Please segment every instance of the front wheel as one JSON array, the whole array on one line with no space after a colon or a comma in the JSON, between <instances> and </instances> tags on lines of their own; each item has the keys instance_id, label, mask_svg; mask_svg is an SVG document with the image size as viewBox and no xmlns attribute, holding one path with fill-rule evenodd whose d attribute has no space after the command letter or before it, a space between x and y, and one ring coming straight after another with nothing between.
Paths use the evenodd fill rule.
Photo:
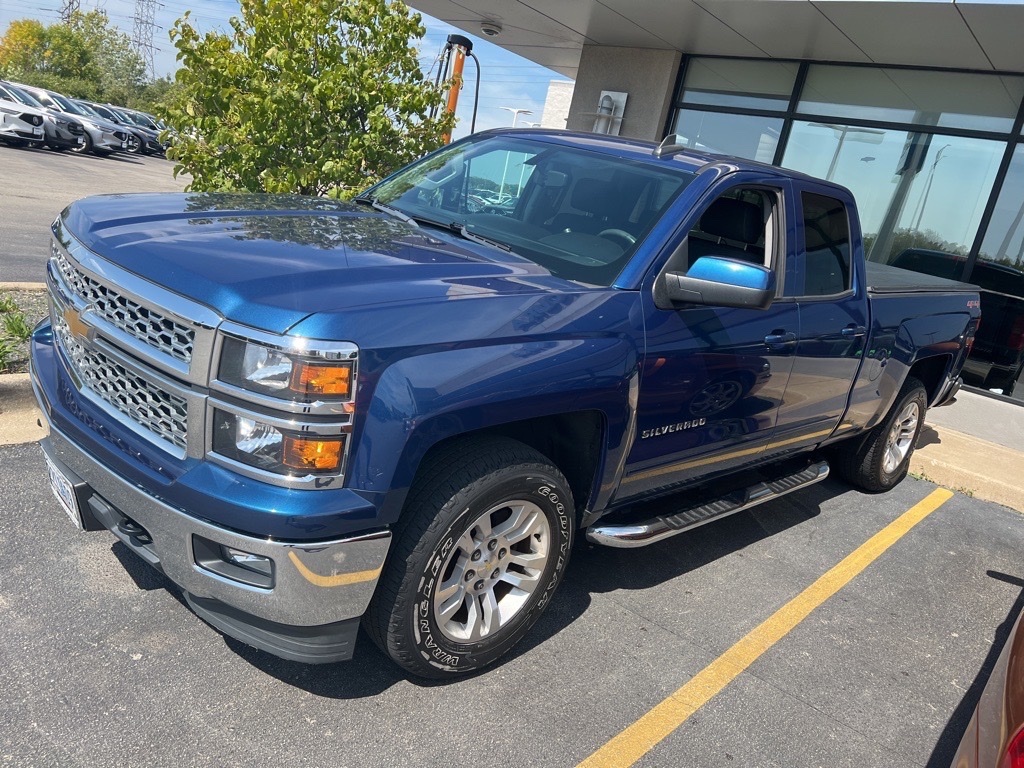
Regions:
<instances>
[{"instance_id":1,"label":"front wheel","mask_svg":"<svg viewBox=\"0 0 1024 768\"><path fill-rule=\"evenodd\" d=\"M563 475L541 454L515 440L483 438L457 442L427 459L410 493L402 526L364 623L373 641L399 665L420 677L443 678L480 669L499 659L521 639L544 611L565 572L574 537L575 517L571 491Z\"/></svg>"},{"instance_id":2,"label":"front wheel","mask_svg":"<svg viewBox=\"0 0 1024 768\"><path fill-rule=\"evenodd\" d=\"M80 154L87 154L92 152L94 145L91 137L87 132L83 134L84 142L71 148L73 152Z\"/></svg>"},{"instance_id":3,"label":"front wheel","mask_svg":"<svg viewBox=\"0 0 1024 768\"><path fill-rule=\"evenodd\" d=\"M912 454L924 423L924 418L927 407L927 392L922 382L915 378L908 377L894 404L883 421L869 432L865 438L849 445L841 444L838 448L838 468L840 475L849 482L871 492L886 491L898 484L907 474Z\"/></svg>"}]
</instances>

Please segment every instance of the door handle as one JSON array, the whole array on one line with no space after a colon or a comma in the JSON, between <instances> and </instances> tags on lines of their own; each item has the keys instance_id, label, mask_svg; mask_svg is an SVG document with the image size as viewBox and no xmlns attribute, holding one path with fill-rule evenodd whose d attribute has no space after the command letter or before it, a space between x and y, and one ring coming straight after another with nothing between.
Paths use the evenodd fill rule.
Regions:
<instances>
[{"instance_id":1,"label":"door handle","mask_svg":"<svg viewBox=\"0 0 1024 768\"><path fill-rule=\"evenodd\" d=\"M764 340L765 344L771 348L775 348L791 344L796 342L796 334L792 332L787 332L780 330L767 334Z\"/></svg>"},{"instance_id":2,"label":"door handle","mask_svg":"<svg viewBox=\"0 0 1024 768\"><path fill-rule=\"evenodd\" d=\"M858 338L866 335L866 327L851 324L841 330L841 335L845 338Z\"/></svg>"}]
</instances>

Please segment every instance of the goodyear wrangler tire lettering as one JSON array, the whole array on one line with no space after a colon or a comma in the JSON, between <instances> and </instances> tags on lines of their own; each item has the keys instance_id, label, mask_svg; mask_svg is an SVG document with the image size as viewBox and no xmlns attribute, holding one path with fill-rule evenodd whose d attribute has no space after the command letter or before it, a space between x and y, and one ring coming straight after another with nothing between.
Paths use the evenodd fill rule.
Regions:
<instances>
[{"instance_id":1,"label":"goodyear wrangler tire lettering","mask_svg":"<svg viewBox=\"0 0 1024 768\"><path fill-rule=\"evenodd\" d=\"M550 601L565 572L575 530L575 509L567 480L543 455L514 440L478 437L458 443L427 458L409 495L403 525L365 621L369 635L393 660L415 675L437 678L477 670L498 660L530 629Z\"/></svg>"}]
</instances>

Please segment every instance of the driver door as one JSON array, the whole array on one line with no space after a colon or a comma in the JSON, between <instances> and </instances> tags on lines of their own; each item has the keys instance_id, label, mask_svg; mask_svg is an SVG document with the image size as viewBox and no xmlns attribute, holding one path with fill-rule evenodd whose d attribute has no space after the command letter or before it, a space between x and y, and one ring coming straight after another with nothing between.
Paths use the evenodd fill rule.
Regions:
<instances>
[{"instance_id":1,"label":"driver door","mask_svg":"<svg viewBox=\"0 0 1024 768\"><path fill-rule=\"evenodd\" d=\"M665 271L691 267L701 256L719 256L764 265L775 271L777 294L767 310L690 304L661 307L652 290L643 291L647 347L642 359L636 434L620 487L619 498L665 489L756 462L771 440L790 375L799 336L799 312L794 300L780 298L786 250L793 237L785 231L784 209L792 204L790 186L774 181L731 186L705 206Z\"/></svg>"}]
</instances>

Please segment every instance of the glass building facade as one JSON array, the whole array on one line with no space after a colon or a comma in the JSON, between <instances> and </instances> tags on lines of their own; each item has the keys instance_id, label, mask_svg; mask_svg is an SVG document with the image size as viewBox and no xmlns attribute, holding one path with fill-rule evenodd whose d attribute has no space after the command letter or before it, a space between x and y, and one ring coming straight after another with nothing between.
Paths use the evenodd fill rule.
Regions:
<instances>
[{"instance_id":1,"label":"glass building facade","mask_svg":"<svg viewBox=\"0 0 1024 768\"><path fill-rule=\"evenodd\" d=\"M1024 135L1024 76L927 69L709 57L684 57L669 130L688 146L784 166L843 184L854 192L861 215L867 255L870 260L974 283L982 287L982 324L964 375L966 384L1024 400Z\"/></svg>"}]
</instances>

